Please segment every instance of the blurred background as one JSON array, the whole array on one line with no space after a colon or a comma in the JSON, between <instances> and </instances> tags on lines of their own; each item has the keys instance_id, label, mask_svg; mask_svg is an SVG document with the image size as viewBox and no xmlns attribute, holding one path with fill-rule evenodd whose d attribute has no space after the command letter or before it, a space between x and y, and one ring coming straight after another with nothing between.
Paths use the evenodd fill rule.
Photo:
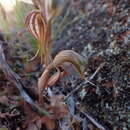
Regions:
<instances>
[{"instance_id":1,"label":"blurred background","mask_svg":"<svg viewBox=\"0 0 130 130\"><path fill-rule=\"evenodd\" d=\"M19 29L23 27L24 19L25 16L28 11L32 10L33 6L32 4L33 4L31 0L0 0L0 31L6 32L13 31Z\"/></svg>"},{"instance_id":2,"label":"blurred background","mask_svg":"<svg viewBox=\"0 0 130 130\"><path fill-rule=\"evenodd\" d=\"M129 68L130 64L129 60L130 50L129 52L130 44L130 0L67 0L71 3L67 3L61 13L61 15L56 18L53 24L52 32L53 44L52 52L53 58L59 51L68 49L73 50L84 56L88 61L86 67L86 71L85 75L87 79L92 75L103 62L108 62L95 77L92 82L95 86L88 84L85 89L78 92L74 95L74 101L80 104L81 109L83 108L89 112L94 118L111 130L130 130L130 121L128 116L130 115L130 103L129 99L130 91ZM7 61L12 70L17 73L21 77L23 85L31 92L37 90L37 81L43 71L39 55L34 60L30 61L31 58L34 57L37 51L37 42L29 33L25 27L24 22L25 17L32 9L37 8L37 4L35 2L40 0L0 0L0 44L2 44ZM3 125L8 124L9 130L13 130L21 128L24 126L23 117L25 117L24 112L18 107L17 111L19 112L18 120L14 120L15 117L5 118L2 121L0 116L0 127ZM8 95L12 95L9 99L15 101L16 95L15 87L11 84L0 70L0 94L4 92L6 93L4 96L8 99ZM78 86L82 81L74 77L65 82L61 81L56 85L56 90L54 87L54 91L66 94ZM83 120L83 124L80 122L72 123L77 130L81 129L84 123L84 117L81 115L75 112L74 117L78 117ZM7 112L12 112L13 105L9 102L9 105L0 106L0 114ZM88 129L92 130L97 128L90 122L88 122ZM4 103L8 101L3 101L2 97L1 95L0 100L0 105L2 100ZM63 0L55 0L59 2ZM32 130L32 128L28 129L25 130Z\"/></svg>"}]
</instances>

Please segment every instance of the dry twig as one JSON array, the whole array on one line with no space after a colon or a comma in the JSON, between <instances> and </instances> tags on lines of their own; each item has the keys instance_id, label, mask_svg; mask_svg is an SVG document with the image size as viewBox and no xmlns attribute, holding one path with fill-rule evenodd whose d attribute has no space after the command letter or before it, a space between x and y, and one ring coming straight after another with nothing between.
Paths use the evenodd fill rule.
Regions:
<instances>
[{"instance_id":1,"label":"dry twig","mask_svg":"<svg viewBox=\"0 0 130 130\"><path fill-rule=\"evenodd\" d=\"M50 116L50 115L47 111L42 108L41 109L38 105L37 106L28 94L27 94L23 88L24 88L24 87L21 81L19 76L14 72L13 72L7 63L5 57L2 47L1 43L0 46L0 68L3 72L9 81L15 85L19 91L24 100L29 104L30 104L33 109L36 110L39 114L43 115Z\"/></svg>"},{"instance_id":2,"label":"dry twig","mask_svg":"<svg viewBox=\"0 0 130 130\"><path fill-rule=\"evenodd\" d=\"M81 111L81 113L85 115L95 126L101 130L106 130L106 128L104 127L95 120L95 119L85 112Z\"/></svg>"},{"instance_id":3,"label":"dry twig","mask_svg":"<svg viewBox=\"0 0 130 130\"><path fill-rule=\"evenodd\" d=\"M68 97L69 97L78 90L87 84L90 83L93 85L90 81L91 80L94 78L99 71L106 63L107 62L105 62L101 64L94 73L89 79L82 83L68 94L65 98L64 100L68 99Z\"/></svg>"}]
</instances>

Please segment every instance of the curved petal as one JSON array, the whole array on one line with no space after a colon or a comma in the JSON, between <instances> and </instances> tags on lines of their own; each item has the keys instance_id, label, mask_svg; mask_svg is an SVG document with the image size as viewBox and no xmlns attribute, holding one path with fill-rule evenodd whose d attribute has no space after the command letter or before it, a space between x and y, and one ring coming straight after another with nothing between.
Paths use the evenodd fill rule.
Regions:
<instances>
[{"instance_id":1,"label":"curved petal","mask_svg":"<svg viewBox=\"0 0 130 130\"><path fill-rule=\"evenodd\" d=\"M57 69L56 67L57 71L57 72L50 77L48 81L48 86L52 86L59 80L61 73L58 67Z\"/></svg>"},{"instance_id":2,"label":"curved petal","mask_svg":"<svg viewBox=\"0 0 130 130\"><path fill-rule=\"evenodd\" d=\"M40 41L40 42L44 40L45 39L44 35L45 37L46 27L46 21L43 15L42 16L42 12L39 10L35 10L31 11L26 17L25 20L25 24L29 31L36 39Z\"/></svg>"},{"instance_id":3,"label":"curved petal","mask_svg":"<svg viewBox=\"0 0 130 130\"><path fill-rule=\"evenodd\" d=\"M58 66L62 66L65 62L68 62L73 64L80 74L81 75L83 75L84 69L85 71L86 59L84 57L75 52L71 50L66 50L59 52L55 57L52 63L52 65L58 67Z\"/></svg>"}]
</instances>

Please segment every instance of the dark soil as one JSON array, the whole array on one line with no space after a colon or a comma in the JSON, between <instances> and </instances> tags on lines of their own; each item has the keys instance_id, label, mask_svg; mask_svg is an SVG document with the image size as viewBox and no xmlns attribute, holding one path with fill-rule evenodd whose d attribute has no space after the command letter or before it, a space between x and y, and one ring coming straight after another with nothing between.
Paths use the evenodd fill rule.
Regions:
<instances>
[{"instance_id":1,"label":"dark soil","mask_svg":"<svg viewBox=\"0 0 130 130\"><path fill-rule=\"evenodd\" d=\"M61 50L70 49L74 50L79 53L83 55L87 60L86 70L85 74L86 78L90 77L102 63L107 62L105 64L91 81L95 86L88 83L70 97L72 105L74 103L73 107L70 105L68 105L71 111L74 107L73 114L72 114L82 119L86 119L88 129L92 130L96 130L97 128L95 125L82 114L81 114L79 110L84 110L107 129L112 130L126 130L130 129L130 71L130 56L129 58L130 52L129 53L130 45L130 0L112 0L112 4L110 1L104 0L96 1L98 0L83 0L82 2L78 2L71 8L65 24L72 23L65 27L58 35L54 43L53 52L53 56ZM32 62L27 62L28 57L34 56L35 49L31 49L31 45L25 42L24 39L21 43L19 38L16 38L12 44L11 37L10 35L6 43L4 43L5 54L7 58L9 64L14 71L22 77L22 81L26 88L33 91L37 89L36 86L38 77L40 76L41 72L40 60L38 59ZM8 103L2 102L1 96L0 99L0 113L15 113L11 116L0 117L0 128L5 127L11 130L19 129L22 130L21 124L26 120L26 115L16 99L18 95L19 96L17 91L15 88L4 76L2 72L0 72L0 97L1 93L4 88L9 99L3 99ZM55 88L51 88L54 93L61 93L65 95L69 94L69 93L83 82L80 78L75 78L75 76L71 76L70 78L65 81L60 81ZM82 129L84 130L83 121L73 121L73 129L78 130ZM73 21L75 17L81 17L74 22ZM60 21L63 16L60 16L58 22ZM61 122L62 126L65 119L64 119ZM5 42L1 37L0 40ZM85 15L83 18L81 15ZM54 24L57 26L57 23Z\"/></svg>"}]
</instances>

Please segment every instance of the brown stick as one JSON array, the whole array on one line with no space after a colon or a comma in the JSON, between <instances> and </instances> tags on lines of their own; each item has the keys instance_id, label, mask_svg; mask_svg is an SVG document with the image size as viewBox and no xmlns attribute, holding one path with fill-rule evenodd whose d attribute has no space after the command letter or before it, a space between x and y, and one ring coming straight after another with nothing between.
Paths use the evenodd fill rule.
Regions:
<instances>
[{"instance_id":1,"label":"brown stick","mask_svg":"<svg viewBox=\"0 0 130 130\"><path fill-rule=\"evenodd\" d=\"M79 111L86 116L95 126L101 130L105 130L107 129L100 124L92 117L87 113L82 111Z\"/></svg>"},{"instance_id":2,"label":"brown stick","mask_svg":"<svg viewBox=\"0 0 130 130\"><path fill-rule=\"evenodd\" d=\"M3 72L9 81L14 84L17 88L19 90L20 94L27 103L30 104L32 108L38 112L39 114L43 115L50 116L49 112L48 112L42 108L41 108L36 104L34 102L31 98L25 91L23 88L24 88L23 83L22 85L21 78L18 76L20 75L18 75L14 72L12 70L7 63L5 57L2 47L1 43L0 46L0 68Z\"/></svg>"},{"instance_id":3,"label":"brown stick","mask_svg":"<svg viewBox=\"0 0 130 130\"><path fill-rule=\"evenodd\" d=\"M68 94L65 98L64 100L67 100L68 98L69 97L78 90L84 86L89 83L95 86L94 84L89 81L92 80L99 71L106 63L107 62L105 62L101 64L94 73L89 79L82 83Z\"/></svg>"}]
</instances>

